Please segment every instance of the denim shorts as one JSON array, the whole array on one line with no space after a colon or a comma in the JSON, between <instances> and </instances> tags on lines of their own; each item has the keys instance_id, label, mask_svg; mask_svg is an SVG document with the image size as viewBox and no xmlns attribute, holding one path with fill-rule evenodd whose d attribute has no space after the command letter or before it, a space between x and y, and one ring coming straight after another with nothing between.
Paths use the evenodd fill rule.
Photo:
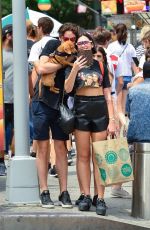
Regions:
<instances>
[{"instance_id":1,"label":"denim shorts","mask_svg":"<svg viewBox=\"0 0 150 230\"><path fill-rule=\"evenodd\" d=\"M123 76L123 78L124 84L122 89L125 90L127 90L127 84L131 82L131 78L133 77L130 76Z\"/></svg>"},{"instance_id":2,"label":"denim shorts","mask_svg":"<svg viewBox=\"0 0 150 230\"><path fill-rule=\"evenodd\" d=\"M75 129L82 130L82 131L99 132L104 131L107 129L109 120L108 117L108 113L107 104L104 96L75 96L74 106L75 116Z\"/></svg>"},{"instance_id":3,"label":"denim shorts","mask_svg":"<svg viewBox=\"0 0 150 230\"><path fill-rule=\"evenodd\" d=\"M58 124L59 112L59 111L47 106L47 105L42 102L37 101L33 101L32 104L32 111L33 129L33 139L36 140L48 140L50 137L50 131L51 129L52 139L56 140L60 140L64 141L69 139L69 136L65 134L59 126Z\"/></svg>"}]
</instances>

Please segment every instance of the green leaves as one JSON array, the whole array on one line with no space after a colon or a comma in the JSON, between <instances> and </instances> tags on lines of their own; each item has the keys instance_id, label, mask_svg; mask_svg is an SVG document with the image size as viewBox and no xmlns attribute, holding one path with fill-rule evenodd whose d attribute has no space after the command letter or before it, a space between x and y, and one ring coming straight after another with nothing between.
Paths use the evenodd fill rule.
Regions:
<instances>
[{"instance_id":1,"label":"green leaves","mask_svg":"<svg viewBox=\"0 0 150 230\"><path fill-rule=\"evenodd\" d=\"M86 29L92 29L95 27L94 22L94 13L87 9L87 12L83 14L83 13L78 14L77 11L77 1L75 0L51 0L51 9L47 11L47 14L54 18L62 23L68 22L72 22L77 24ZM2 1L2 17L12 13L12 1L10 0L4 0L6 1ZM26 0L26 7L28 7L33 10L39 11L38 6L38 0ZM82 2L86 4L92 8L94 8L93 4L93 0L82 0Z\"/></svg>"}]
</instances>

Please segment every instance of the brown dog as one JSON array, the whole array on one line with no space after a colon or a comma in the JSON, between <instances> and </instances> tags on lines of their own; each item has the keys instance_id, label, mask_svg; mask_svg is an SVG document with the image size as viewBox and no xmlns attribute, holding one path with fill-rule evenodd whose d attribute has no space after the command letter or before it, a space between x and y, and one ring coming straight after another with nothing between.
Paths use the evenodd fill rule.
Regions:
<instances>
[{"instance_id":1,"label":"brown dog","mask_svg":"<svg viewBox=\"0 0 150 230\"><path fill-rule=\"evenodd\" d=\"M54 54L55 55L50 56L49 61L50 63L54 63L58 64L58 63L62 65L62 67L64 67L68 65L72 66L74 64L68 61L68 57L73 56L77 52L75 48L74 43L69 40L67 41L63 43L59 46ZM39 97L41 94L41 85L47 86L50 87L50 91L54 92L55 93L59 93L59 88L54 87L55 83L56 72L53 73L45 74L42 75L40 80L39 83Z\"/></svg>"}]
</instances>

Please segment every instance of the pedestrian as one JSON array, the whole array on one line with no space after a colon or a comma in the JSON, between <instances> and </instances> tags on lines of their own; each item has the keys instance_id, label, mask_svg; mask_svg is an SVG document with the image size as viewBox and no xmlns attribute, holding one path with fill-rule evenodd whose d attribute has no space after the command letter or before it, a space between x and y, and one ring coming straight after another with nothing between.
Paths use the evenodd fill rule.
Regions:
<instances>
[{"instance_id":1,"label":"pedestrian","mask_svg":"<svg viewBox=\"0 0 150 230\"><path fill-rule=\"evenodd\" d=\"M39 83L40 77L36 84L35 89L35 93L32 99L33 125L34 134L34 138L37 142L38 153L37 158L37 166L39 179L40 189L40 194L41 202L43 207L54 207L54 204L50 197L47 181L48 171L47 173L48 158L49 134L51 129L52 138L54 141L54 146L56 154L56 170L57 170L60 188L59 202L62 207L67 208L72 207L72 204L69 193L67 190L67 175L68 173L67 150L65 142L69 139L69 136L65 134L59 126L57 121L59 117L59 105L62 100L64 82L65 78L65 69L59 64L53 64L48 62L50 54L54 53L58 46L65 41L70 40L75 43L78 36L78 26L74 24L70 23L65 23L60 27L59 31L59 40L50 40L46 45L41 54L40 62L35 62L35 67L38 73L43 74L47 73L51 73L57 71L55 79L55 86L59 89L59 93L55 93L49 90L50 87L42 86L41 91L41 95L39 98Z\"/></svg>"},{"instance_id":2,"label":"pedestrian","mask_svg":"<svg viewBox=\"0 0 150 230\"><path fill-rule=\"evenodd\" d=\"M113 134L115 130L115 123L113 107L111 96L110 84L109 80L107 67L104 64L104 74L102 77L102 71L97 60L92 59L90 65L86 65L87 59L82 56L79 56L74 63L72 69L68 68L66 71L65 89L67 93L70 93L74 88L75 92L74 110L75 114L75 136L77 152L77 173L79 182L82 186L83 191L82 198L78 206L80 211L88 211L92 205L92 201L90 192L90 188L91 170L90 165L91 153L90 149L91 141L96 141L105 140L108 134ZM93 167L98 194L98 198L96 204L96 213L100 215L105 215L106 211L106 205L104 199L104 192L105 188L101 185L99 177L98 169L96 164L94 154L93 159L94 164ZM91 36L87 33L83 33L78 37L77 43L78 53L82 50L90 52L93 56L95 52L96 52L94 42ZM93 81L90 81L91 84L86 85L86 79L91 75L91 79L95 79L95 75L97 78L97 84L93 84Z\"/></svg>"},{"instance_id":3,"label":"pedestrian","mask_svg":"<svg viewBox=\"0 0 150 230\"><path fill-rule=\"evenodd\" d=\"M2 41L3 61L3 71L4 97L4 104L5 124L5 131L6 150L7 155L10 148L10 145L15 145L13 144L12 143L13 138L14 118L14 100L13 95L14 97L13 90L13 43L13 32L12 25L10 24L2 28ZM1 152L0 163L0 175L6 175L6 169L4 161L4 153ZM7 134L9 128L9 138Z\"/></svg>"},{"instance_id":4,"label":"pedestrian","mask_svg":"<svg viewBox=\"0 0 150 230\"><path fill-rule=\"evenodd\" d=\"M31 48L33 45L37 40L38 39L37 34L37 28L30 20L26 20L26 24L27 36L27 56L29 57L31 49Z\"/></svg>"},{"instance_id":5,"label":"pedestrian","mask_svg":"<svg viewBox=\"0 0 150 230\"><path fill-rule=\"evenodd\" d=\"M140 142L150 142L150 115L149 117L150 109L150 102L149 104L150 98L150 63L149 61L144 63L143 70L143 77L144 81L130 88L129 91L127 98L127 102L126 107L128 114L129 120L129 124L128 128L127 137L129 143Z\"/></svg>"},{"instance_id":6,"label":"pedestrian","mask_svg":"<svg viewBox=\"0 0 150 230\"><path fill-rule=\"evenodd\" d=\"M29 56L28 60L29 64L29 66L33 66L33 63L38 60L39 60L40 55L48 40L56 40L50 36L51 31L52 32L54 25L53 20L46 16L44 17L39 18L38 22L37 31L37 40L33 45L33 41L31 41L31 31L33 36L34 32L34 28L35 28L31 23L29 27L29 23L28 21L27 33L28 31L27 36L30 32L30 42L28 39L27 41ZM30 95L32 98L33 94L33 90L35 83L37 80L37 74L34 68L32 68L29 79L29 85ZM29 154L33 157L36 157L37 148L36 143L36 141L32 139L31 141L32 145L31 150L31 154ZM30 111L30 120L31 134L33 134L32 126L32 115ZM32 28L31 26L32 25Z\"/></svg>"},{"instance_id":7,"label":"pedestrian","mask_svg":"<svg viewBox=\"0 0 150 230\"><path fill-rule=\"evenodd\" d=\"M141 57L144 55L145 51L144 43L143 42L143 38L148 31L150 31L150 25L146 25L142 27L140 34L140 44L136 49L136 55L139 61L140 61Z\"/></svg>"},{"instance_id":8,"label":"pedestrian","mask_svg":"<svg viewBox=\"0 0 150 230\"><path fill-rule=\"evenodd\" d=\"M131 80L132 76L132 71L137 74L137 68L135 63L137 63L136 51L132 44L128 43L127 41L127 37L128 33L126 25L122 23L118 23L115 28L117 36L117 40L109 44L108 49L107 47L108 55L114 59L114 55L117 59L118 60L115 60L116 65L115 74L116 80L117 106L118 116L122 127L123 126L125 130L126 128L125 107L126 102L127 90L127 84L132 81Z\"/></svg>"}]
</instances>

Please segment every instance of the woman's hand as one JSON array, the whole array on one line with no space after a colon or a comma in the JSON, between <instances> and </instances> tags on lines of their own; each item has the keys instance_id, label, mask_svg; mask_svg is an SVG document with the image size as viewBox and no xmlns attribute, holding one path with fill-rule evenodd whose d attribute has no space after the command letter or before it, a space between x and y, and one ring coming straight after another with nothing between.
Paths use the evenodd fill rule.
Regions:
<instances>
[{"instance_id":1,"label":"woman's hand","mask_svg":"<svg viewBox=\"0 0 150 230\"><path fill-rule=\"evenodd\" d=\"M117 128L116 124L115 119L110 119L109 122L108 128L107 129L108 135L114 135L116 133L117 129Z\"/></svg>"},{"instance_id":2,"label":"woman's hand","mask_svg":"<svg viewBox=\"0 0 150 230\"><path fill-rule=\"evenodd\" d=\"M83 56L81 56L77 58L73 65L73 70L77 72L81 69L85 67L86 63L87 63L86 58L83 58Z\"/></svg>"}]
</instances>

